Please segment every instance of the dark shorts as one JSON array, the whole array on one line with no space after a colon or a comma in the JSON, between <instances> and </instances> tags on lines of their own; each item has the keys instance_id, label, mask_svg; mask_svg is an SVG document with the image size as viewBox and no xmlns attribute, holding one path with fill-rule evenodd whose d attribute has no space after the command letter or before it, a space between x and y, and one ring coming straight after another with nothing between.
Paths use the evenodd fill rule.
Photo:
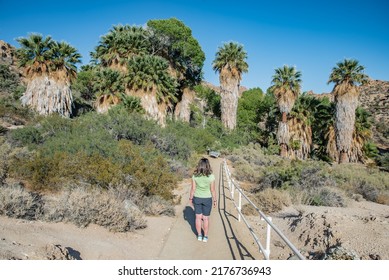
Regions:
<instances>
[{"instance_id":1,"label":"dark shorts","mask_svg":"<svg viewBox=\"0 0 389 280\"><path fill-rule=\"evenodd\" d=\"M193 200L195 214L202 214L205 216L210 216L211 211L212 207L212 198L202 198L194 197Z\"/></svg>"}]
</instances>

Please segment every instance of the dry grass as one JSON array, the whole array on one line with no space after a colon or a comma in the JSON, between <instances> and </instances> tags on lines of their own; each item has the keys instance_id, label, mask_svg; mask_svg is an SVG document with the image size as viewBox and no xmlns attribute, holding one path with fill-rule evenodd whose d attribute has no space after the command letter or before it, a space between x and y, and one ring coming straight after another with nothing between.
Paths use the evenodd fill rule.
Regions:
<instances>
[{"instance_id":1,"label":"dry grass","mask_svg":"<svg viewBox=\"0 0 389 280\"><path fill-rule=\"evenodd\" d=\"M3 215L14 218L18 218L30 220L35 220L42 214L43 208L43 202L41 197L39 194L26 191L23 187L19 185L15 185L9 186L0 185L0 215Z\"/></svg>"},{"instance_id":2,"label":"dry grass","mask_svg":"<svg viewBox=\"0 0 389 280\"><path fill-rule=\"evenodd\" d=\"M85 227L92 223L105 227L112 231L122 232L129 231L146 227L146 222L142 213L133 201L124 197L120 198L112 191L104 191L96 189L87 189L80 187L75 188L62 192L59 197L51 197L47 199L45 206L45 219L49 221L62 221L71 222L81 227Z\"/></svg>"},{"instance_id":3,"label":"dry grass","mask_svg":"<svg viewBox=\"0 0 389 280\"><path fill-rule=\"evenodd\" d=\"M256 193L253 202L257 205L259 209L265 213L270 213L277 212L283 209L283 208L291 205L291 199L288 192L275 189L268 188L263 191ZM247 215L254 214L257 212L250 206L244 206L242 212Z\"/></svg>"}]
</instances>

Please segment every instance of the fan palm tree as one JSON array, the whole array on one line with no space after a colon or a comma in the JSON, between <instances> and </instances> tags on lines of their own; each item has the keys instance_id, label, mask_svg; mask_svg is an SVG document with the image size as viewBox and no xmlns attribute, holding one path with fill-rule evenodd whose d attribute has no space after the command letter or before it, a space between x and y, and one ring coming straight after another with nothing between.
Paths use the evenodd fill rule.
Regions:
<instances>
[{"instance_id":1,"label":"fan palm tree","mask_svg":"<svg viewBox=\"0 0 389 280\"><path fill-rule=\"evenodd\" d=\"M282 157L287 157L288 151L288 147L290 138L289 129L287 121L287 116L291 111L296 100L299 94L301 86L301 71L296 71L295 67L290 67L285 65L281 68L275 69L275 74L272 78L272 91L276 98L279 109L282 115L282 118L278 128L277 136L280 147L281 152L280 153Z\"/></svg>"},{"instance_id":2,"label":"fan palm tree","mask_svg":"<svg viewBox=\"0 0 389 280\"><path fill-rule=\"evenodd\" d=\"M339 163L350 162L349 154L352 147L355 122L355 111L358 105L359 88L356 85L366 83L369 77L363 73L364 67L356 60L351 60L345 59L344 61L338 62L336 67L333 68L329 78L328 83L335 83L332 93L333 93L336 106L335 126L336 144L339 155Z\"/></svg>"},{"instance_id":3,"label":"fan palm tree","mask_svg":"<svg viewBox=\"0 0 389 280\"><path fill-rule=\"evenodd\" d=\"M27 81L27 88L21 99L23 105L29 106L35 110L40 114L45 115L56 113L68 117L72 114L72 94L70 86L73 79L76 75L76 64L81 62L81 56L76 49L64 42L59 43L52 40L50 36L44 37L39 34L31 34L29 38L19 38L17 40L22 47L16 51L19 59L19 65L25 69Z\"/></svg>"},{"instance_id":4,"label":"fan palm tree","mask_svg":"<svg viewBox=\"0 0 389 280\"><path fill-rule=\"evenodd\" d=\"M126 93L140 98L142 106L149 117L155 120L164 127L167 111L177 100L176 93L177 85L176 80L169 75L168 66L169 68L168 62L164 59L158 56L143 55L145 56L137 56L130 59L127 66L128 68L127 74L125 79L126 83Z\"/></svg>"},{"instance_id":5,"label":"fan palm tree","mask_svg":"<svg viewBox=\"0 0 389 280\"><path fill-rule=\"evenodd\" d=\"M214 71L219 72L219 78L221 89L221 117L223 126L232 131L236 126L237 110L239 94L239 87L242 76L242 73L248 72L248 65L246 61L247 57L247 54L242 45L232 42L226 43L218 49L216 56L213 62L213 67Z\"/></svg>"},{"instance_id":6,"label":"fan palm tree","mask_svg":"<svg viewBox=\"0 0 389 280\"><path fill-rule=\"evenodd\" d=\"M150 47L150 43L148 39L148 33L144 28L135 26L124 25L117 25L112 28L109 33L103 36L100 41L94 52L91 53L91 57L96 61L100 61L101 66L107 67L124 72L127 70L127 63L128 59L135 55L142 55L147 54Z\"/></svg>"},{"instance_id":7,"label":"fan palm tree","mask_svg":"<svg viewBox=\"0 0 389 280\"><path fill-rule=\"evenodd\" d=\"M289 153L289 157L296 157L299 159L307 159L310 155L312 149L313 141L312 128L312 124L314 121L314 116L316 108L320 102L312 96L305 94L303 94L298 97L292 110L289 117L288 123L290 138L289 144L290 148Z\"/></svg>"},{"instance_id":8,"label":"fan palm tree","mask_svg":"<svg viewBox=\"0 0 389 280\"><path fill-rule=\"evenodd\" d=\"M100 113L104 113L108 111L111 107L119 103L121 99L121 95L124 91L124 88L122 80L123 78L120 72L113 70L109 68L104 68L96 73L96 78L94 82L93 89L96 93L97 97L95 104L96 110Z\"/></svg>"}]
</instances>

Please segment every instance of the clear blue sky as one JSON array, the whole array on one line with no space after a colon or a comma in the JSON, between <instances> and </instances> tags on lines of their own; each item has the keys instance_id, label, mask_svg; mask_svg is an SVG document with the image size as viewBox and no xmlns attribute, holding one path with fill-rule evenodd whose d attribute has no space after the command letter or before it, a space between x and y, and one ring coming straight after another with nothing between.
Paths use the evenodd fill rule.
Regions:
<instances>
[{"instance_id":1,"label":"clear blue sky","mask_svg":"<svg viewBox=\"0 0 389 280\"><path fill-rule=\"evenodd\" d=\"M194 1L174 0L150 1L151 0L126 1L106 0L84 1L80 0L52 1L28 1L0 0L0 39L18 47L15 39L19 37L27 37L29 33L35 32L45 36L50 35L57 41L66 41L76 48L83 55L83 65L89 62L89 54L97 45L101 35L105 34L116 24L144 25L149 19L165 19L174 17L184 22L192 31L193 35L199 42L206 56L204 67L204 79L219 86L218 75L214 73L211 65L218 47L226 42L233 41L243 44L248 56L249 72L243 75L241 84L249 88L259 87L265 90L270 86L272 76L275 68L285 65L296 66L302 73L303 91L312 90L317 93L331 92L333 85L327 85L327 81L332 68L337 62L347 58L358 59L366 68L365 73L374 79L389 80L389 4L387 0L377 0L363 1L357 0L297 1L260 1L198 0Z\"/></svg>"}]
</instances>

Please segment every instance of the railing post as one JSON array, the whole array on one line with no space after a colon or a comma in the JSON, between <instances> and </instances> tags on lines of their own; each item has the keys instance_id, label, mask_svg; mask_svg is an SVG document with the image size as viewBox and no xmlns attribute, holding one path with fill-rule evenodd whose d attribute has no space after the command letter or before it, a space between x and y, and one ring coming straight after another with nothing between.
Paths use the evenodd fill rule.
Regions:
<instances>
[{"instance_id":1,"label":"railing post","mask_svg":"<svg viewBox=\"0 0 389 280\"><path fill-rule=\"evenodd\" d=\"M242 195L239 191L239 202L238 206L239 212L238 219L239 223L241 220L241 216L240 212L241 214L242 204Z\"/></svg>"},{"instance_id":2,"label":"railing post","mask_svg":"<svg viewBox=\"0 0 389 280\"><path fill-rule=\"evenodd\" d=\"M269 223L267 223L267 227L266 240L266 248L268 259L270 259L270 247L271 231L271 227ZM272 221L272 218L270 217L268 217L269 221Z\"/></svg>"}]
</instances>

